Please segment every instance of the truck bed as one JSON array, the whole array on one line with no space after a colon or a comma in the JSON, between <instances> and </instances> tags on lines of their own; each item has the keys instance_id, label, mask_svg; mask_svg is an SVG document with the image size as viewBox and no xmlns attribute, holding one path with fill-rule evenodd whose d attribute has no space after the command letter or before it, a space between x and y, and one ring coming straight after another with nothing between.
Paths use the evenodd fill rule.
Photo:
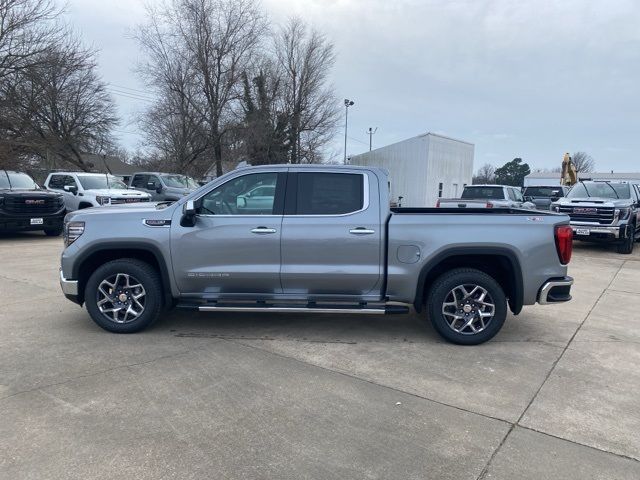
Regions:
<instances>
[{"instance_id":1,"label":"truck bed","mask_svg":"<svg viewBox=\"0 0 640 480\"><path fill-rule=\"evenodd\" d=\"M389 210L394 214L425 214L468 215L477 214L488 215L492 214L501 215L534 215L536 216L557 215L552 212L542 211L533 211L529 209L501 208L465 208L445 207L441 208L431 207L393 207Z\"/></svg>"}]
</instances>

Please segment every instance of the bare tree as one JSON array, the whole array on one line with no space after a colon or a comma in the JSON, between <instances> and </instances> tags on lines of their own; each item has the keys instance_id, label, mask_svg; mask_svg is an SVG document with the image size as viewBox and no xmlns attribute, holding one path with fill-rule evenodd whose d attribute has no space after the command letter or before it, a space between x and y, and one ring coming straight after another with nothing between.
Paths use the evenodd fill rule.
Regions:
<instances>
[{"instance_id":1,"label":"bare tree","mask_svg":"<svg viewBox=\"0 0 640 480\"><path fill-rule=\"evenodd\" d=\"M495 167L492 165L487 163L482 166L476 173L476 174L473 178L473 184L492 184L495 180Z\"/></svg>"},{"instance_id":2,"label":"bare tree","mask_svg":"<svg viewBox=\"0 0 640 480\"><path fill-rule=\"evenodd\" d=\"M206 135L210 144L217 175L222 175L224 140L238 115L232 110L242 94L242 74L248 70L257 52L266 29L265 18L253 0L171 0L160 8L149 10L149 23L140 28L137 36L141 44L151 55L149 71L156 73L153 83L157 88L162 81L175 90L174 80L167 73L172 62L179 58L189 68L184 74L190 85L197 86L197 95L182 95L196 119L206 123Z\"/></svg>"},{"instance_id":3,"label":"bare tree","mask_svg":"<svg viewBox=\"0 0 640 480\"><path fill-rule=\"evenodd\" d=\"M87 170L91 167L84 162L82 154L87 152L100 153L111 146L111 130L117 123L114 103L107 93L105 85L96 74L96 60L93 52L83 49L77 41L69 37L65 42L53 45L34 57L33 63L5 77L0 84L0 102L3 112L0 128L0 136L5 143L19 147L23 154L37 155L43 158L54 157L83 170Z\"/></svg>"},{"instance_id":4,"label":"bare tree","mask_svg":"<svg viewBox=\"0 0 640 480\"><path fill-rule=\"evenodd\" d=\"M579 151L574 153L572 157L572 161L576 169L576 173L589 173L594 171L595 165L595 160L589 155L585 152Z\"/></svg>"},{"instance_id":5,"label":"bare tree","mask_svg":"<svg viewBox=\"0 0 640 480\"><path fill-rule=\"evenodd\" d=\"M338 103L332 89L328 84L328 78L335 61L334 46L323 34L307 27L301 19L294 17L275 35L274 45L283 86L282 110L289 116L289 143L291 163L311 163L319 160L319 149L328 143L335 132L339 116Z\"/></svg>"},{"instance_id":6,"label":"bare tree","mask_svg":"<svg viewBox=\"0 0 640 480\"><path fill-rule=\"evenodd\" d=\"M40 58L41 54L60 38L62 33L59 27L52 22L60 13L52 0L0 0L0 80L8 75L31 65Z\"/></svg>"}]
</instances>

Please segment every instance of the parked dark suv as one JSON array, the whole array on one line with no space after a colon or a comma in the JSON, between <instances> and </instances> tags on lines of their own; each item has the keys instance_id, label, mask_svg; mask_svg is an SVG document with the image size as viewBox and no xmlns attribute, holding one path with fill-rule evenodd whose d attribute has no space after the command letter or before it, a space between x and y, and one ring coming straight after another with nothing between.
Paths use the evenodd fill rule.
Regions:
<instances>
[{"instance_id":1,"label":"parked dark suv","mask_svg":"<svg viewBox=\"0 0 640 480\"><path fill-rule=\"evenodd\" d=\"M0 170L0 232L29 231L44 231L46 235L57 236L61 234L65 212L64 200L61 194L42 190L30 176L24 173L7 170Z\"/></svg>"}]
</instances>

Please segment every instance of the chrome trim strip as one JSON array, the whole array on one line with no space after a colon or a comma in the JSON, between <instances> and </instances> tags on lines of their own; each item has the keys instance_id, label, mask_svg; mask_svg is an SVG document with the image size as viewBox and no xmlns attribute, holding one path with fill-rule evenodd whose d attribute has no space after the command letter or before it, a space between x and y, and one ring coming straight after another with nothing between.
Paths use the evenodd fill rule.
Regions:
<instances>
[{"instance_id":1,"label":"chrome trim strip","mask_svg":"<svg viewBox=\"0 0 640 480\"><path fill-rule=\"evenodd\" d=\"M228 312L253 312L296 313L332 313L355 314L385 314L385 308L364 308L360 309L352 308L329 308L287 307L259 307L209 306L200 306L197 310L205 312L221 311Z\"/></svg>"},{"instance_id":2,"label":"chrome trim strip","mask_svg":"<svg viewBox=\"0 0 640 480\"><path fill-rule=\"evenodd\" d=\"M68 280L64 278L61 268L59 272L60 280L60 285L62 290L65 295L71 295L78 296L78 280Z\"/></svg>"},{"instance_id":3,"label":"chrome trim strip","mask_svg":"<svg viewBox=\"0 0 640 480\"><path fill-rule=\"evenodd\" d=\"M538 304L543 305L555 303L560 303L558 302L548 302L548 296L551 289L557 286L569 286L573 285L574 281L572 278L568 280L559 280L549 281L544 284L540 291L538 299Z\"/></svg>"}]
</instances>

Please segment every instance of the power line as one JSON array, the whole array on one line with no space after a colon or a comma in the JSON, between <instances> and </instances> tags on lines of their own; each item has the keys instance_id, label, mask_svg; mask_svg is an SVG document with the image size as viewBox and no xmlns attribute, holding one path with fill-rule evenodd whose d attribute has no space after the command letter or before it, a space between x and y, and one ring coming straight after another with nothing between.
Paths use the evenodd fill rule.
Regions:
<instances>
[{"instance_id":1,"label":"power line","mask_svg":"<svg viewBox=\"0 0 640 480\"><path fill-rule=\"evenodd\" d=\"M129 90L135 93L139 93L140 94L145 95L149 92L146 91L133 88L115 84L109 82L108 84L113 87L123 90Z\"/></svg>"},{"instance_id":2,"label":"power line","mask_svg":"<svg viewBox=\"0 0 640 480\"><path fill-rule=\"evenodd\" d=\"M108 86L108 90L113 94L127 98L152 103L156 101L153 99L148 97L144 97L116 90L109 87Z\"/></svg>"},{"instance_id":3,"label":"power line","mask_svg":"<svg viewBox=\"0 0 640 480\"><path fill-rule=\"evenodd\" d=\"M363 141L356 138L350 137L351 136L347 137L351 140L355 141L364 145L367 145L367 143Z\"/></svg>"}]
</instances>

